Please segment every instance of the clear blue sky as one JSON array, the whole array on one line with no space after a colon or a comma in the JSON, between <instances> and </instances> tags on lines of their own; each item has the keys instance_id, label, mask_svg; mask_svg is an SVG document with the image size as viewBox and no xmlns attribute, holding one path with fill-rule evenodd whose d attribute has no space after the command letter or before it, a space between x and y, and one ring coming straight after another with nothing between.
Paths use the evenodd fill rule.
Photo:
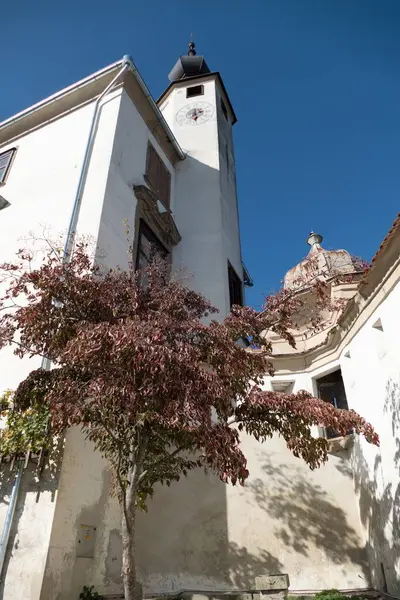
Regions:
<instances>
[{"instance_id":1,"label":"clear blue sky","mask_svg":"<svg viewBox=\"0 0 400 600\"><path fill-rule=\"evenodd\" d=\"M130 53L155 98L168 83L167 75L179 55L186 52L188 37L193 30L198 52L204 54L211 69L221 73L238 116L235 132L237 170L244 260L256 283L247 296L249 304L260 305L264 294L277 288L286 270L302 258L307 251L305 240L311 228L323 234L327 248L345 248L370 260L399 209L400 177L400 0L191 0L113 1L71 0L67 2L17 0L2 6L0 121L63 87Z\"/></svg>"}]
</instances>

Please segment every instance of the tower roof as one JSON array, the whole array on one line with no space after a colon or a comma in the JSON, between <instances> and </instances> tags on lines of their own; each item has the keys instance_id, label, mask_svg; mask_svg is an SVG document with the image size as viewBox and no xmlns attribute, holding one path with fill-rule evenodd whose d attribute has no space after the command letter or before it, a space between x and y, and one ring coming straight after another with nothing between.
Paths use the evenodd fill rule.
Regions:
<instances>
[{"instance_id":1,"label":"tower roof","mask_svg":"<svg viewBox=\"0 0 400 600\"><path fill-rule=\"evenodd\" d=\"M175 82L185 78L194 77L210 73L210 70L203 56L197 55L195 48L195 44L192 40L189 44L188 54L180 56L178 60L168 76L168 77L171 82Z\"/></svg>"},{"instance_id":2,"label":"tower roof","mask_svg":"<svg viewBox=\"0 0 400 600\"><path fill-rule=\"evenodd\" d=\"M294 289L309 285L317 279L325 280L340 274L353 273L358 270L350 254L345 250L326 250L322 246L323 237L319 234L311 232L307 240L310 248L308 255L299 263L290 269L286 274L284 278L284 287L288 289Z\"/></svg>"}]
</instances>

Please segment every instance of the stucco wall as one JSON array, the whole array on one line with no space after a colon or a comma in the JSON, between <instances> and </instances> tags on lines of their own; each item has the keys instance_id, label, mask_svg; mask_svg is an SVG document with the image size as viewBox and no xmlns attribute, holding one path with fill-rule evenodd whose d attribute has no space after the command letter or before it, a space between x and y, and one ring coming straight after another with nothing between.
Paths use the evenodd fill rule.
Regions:
<instances>
[{"instance_id":1,"label":"stucco wall","mask_svg":"<svg viewBox=\"0 0 400 600\"><path fill-rule=\"evenodd\" d=\"M106 464L83 437L79 430L75 429L68 432L61 472L61 478L51 536L41 600L65 600L78 597L83 585L94 583L103 594L121 591L120 513L116 500L110 496L110 479ZM118 107L117 119L113 141L110 166L107 177L103 202L98 213L98 231L97 244L103 256L103 262L111 267L117 265L126 268L131 257L128 253L129 245L123 222L126 218L130 226L130 237L134 238L136 199L131 186L144 184L147 144L149 139L172 173L171 206L174 207L174 173L173 168L148 129L128 95L123 90ZM96 527L94 546L95 550L94 558L79 558L79 533L82 525ZM86 223L86 218L95 207L89 205L82 216L82 223Z\"/></svg>"},{"instance_id":2,"label":"stucco wall","mask_svg":"<svg viewBox=\"0 0 400 600\"><path fill-rule=\"evenodd\" d=\"M105 256L105 262L110 266L118 265L125 269L128 265L128 261L131 257L127 255L128 245L128 239L123 222L126 218L130 229L129 238L133 240L135 235L135 213L137 202L132 187L138 185L147 185L145 180L147 147L149 140L171 173L171 209L174 214L175 202L175 170L143 120L135 106L126 92L122 91L111 159L101 216L98 238L98 246Z\"/></svg>"},{"instance_id":3,"label":"stucco wall","mask_svg":"<svg viewBox=\"0 0 400 600\"><path fill-rule=\"evenodd\" d=\"M188 284L203 294L221 311L221 315L226 314L229 310L228 259L242 278L240 243L237 220L236 191L234 185L229 188L230 198L227 199L227 187L223 197L221 174L219 129L228 125L222 122L223 117L218 109L217 84L215 77L201 79L205 94L192 98L186 98L186 83L179 84L174 87L162 107L166 119L181 146L186 153L186 159L177 165L176 174L175 213L177 227L182 237L181 241L174 251L174 262L177 268L183 267L190 276ZM213 106L213 113L207 122L196 125L178 123L176 117L178 111L188 105L193 105L197 102L207 102ZM227 218L223 203L228 201L232 217Z\"/></svg>"},{"instance_id":4,"label":"stucco wall","mask_svg":"<svg viewBox=\"0 0 400 600\"><path fill-rule=\"evenodd\" d=\"M354 451L352 460L361 518L367 539L373 583L382 589L385 577L390 594L399 595L400 591L400 410L400 374L399 351L400 327L399 311L400 299L400 282L397 285L375 311L345 350L350 356L342 356L341 365L349 406L357 411L373 424L380 437L380 448L373 447L361 440ZM378 318L382 326L380 330Z\"/></svg>"},{"instance_id":5,"label":"stucco wall","mask_svg":"<svg viewBox=\"0 0 400 600\"><path fill-rule=\"evenodd\" d=\"M12 205L0 212L1 235L0 240L0 261L15 261L15 252L27 243L22 239L31 231L37 236L43 236L43 231L51 238L66 233L68 227L94 106L91 104L76 110L21 137L1 150L17 146L17 152L6 183L1 189L1 193ZM46 474L37 483L33 482L31 471L23 474L22 490L12 536L17 542L10 541L6 559L7 571L3 579L4 597L8 600L19 600L23 595L30 600L38 600L48 547L55 503L58 475L53 474L50 493ZM77 231L97 237L120 99L117 94L107 98L102 106ZM13 389L31 370L40 366L41 358L19 360L13 354L11 349L7 348L0 351L0 390ZM13 476L3 469L4 491L0 504L0 524L3 525L6 512L8 487L12 482ZM37 248L46 244L39 242Z\"/></svg>"}]
</instances>

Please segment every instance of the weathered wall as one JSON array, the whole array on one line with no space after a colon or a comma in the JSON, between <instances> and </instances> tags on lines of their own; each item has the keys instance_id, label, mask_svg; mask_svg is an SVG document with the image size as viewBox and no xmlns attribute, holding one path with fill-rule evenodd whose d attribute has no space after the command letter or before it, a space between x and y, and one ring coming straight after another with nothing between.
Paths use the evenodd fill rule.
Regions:
<instances>
[{"instance_id":1,"label":"weathered wall","mask_svg":"<svg viewBox=\"0 0 400 600\"><path fill-rule=\"evenodd\" d=\"M38 481L36 465L30 464L23 474L13 525L11 529L7 553L4 566L5 577L0 583L0 598L7 600L19 600L23 598L29 600L38 600L42 584L45 561L50 535L56 493L58 485L58 471L47 466ZM15 473L10 473L10 464L2 464L0 472L0 524L4 523L12 489Z\"/></svg>"}]
</instances>

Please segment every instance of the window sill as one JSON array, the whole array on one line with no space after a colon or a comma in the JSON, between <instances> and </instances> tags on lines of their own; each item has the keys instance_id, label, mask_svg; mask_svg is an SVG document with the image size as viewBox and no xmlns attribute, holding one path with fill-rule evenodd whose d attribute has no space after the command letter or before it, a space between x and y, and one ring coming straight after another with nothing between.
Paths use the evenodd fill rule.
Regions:
<instances>
[{"instance_id":1,"label":"window sill","mask_svg":"<svg viewBox=\"0 0 400 600\"><path fill-rule=\"evenodd\" d=\"M339 452L345 450L349 450L353 446L354 442L354 434L348 434L350 435L334 438L328 439L328 453L335 454Z\"/></svg>"}]
</instances>

